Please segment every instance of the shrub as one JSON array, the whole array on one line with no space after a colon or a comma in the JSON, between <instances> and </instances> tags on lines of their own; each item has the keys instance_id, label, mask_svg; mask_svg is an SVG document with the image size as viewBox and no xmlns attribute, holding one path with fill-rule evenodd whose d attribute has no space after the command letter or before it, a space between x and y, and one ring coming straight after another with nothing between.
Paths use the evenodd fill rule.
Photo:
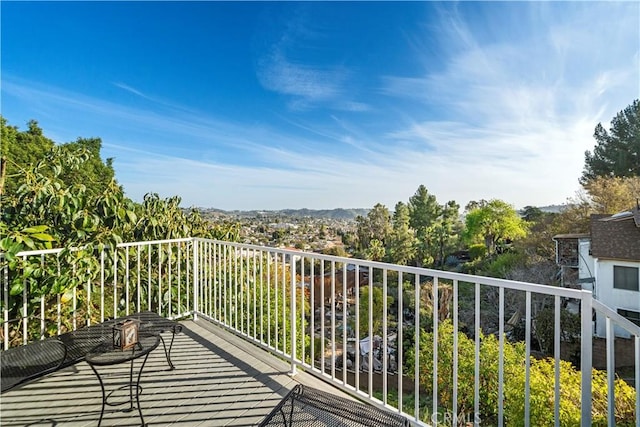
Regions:
<instances>
[{"instance_id":1,"label":"shrub","mask_svg":"<svg viewBox=\"0 0 640 427\"><path fill-rule=\"evenodd\" d=\"M469 255L472 261L473 260L483 258L486 256L487 252L486 246L483 244L474 244L469 247Z\"/></svg>"},{"instance_id":2,"label":"shrub","mask_svg":"<svg viewBox=\"0 0 640 427\"><path fill-rule=\"evenodd\" d=\"M505 425L524 425L525 347L523 343L511 343L504 339L504 369L503 380ZM532 358L530 372L530 426L547 426L554 424L554 382L555 362L552 358L538 359ZM494 335L480 335L480 418L490 423L497 419L498 395L499 339ZM474 404L475 342L460 331L458 337L458 413L473 413ZM453 326L448 320L440 324L438 332L438 397L440 407L453 408ZM580 426L581 373L568 362L560 361L560 426ZM615 379L615 414L617 426L633 426L636 391L621 379ZM606 425L608 388L605 371L593 370L592 392L593 396L592 411L593 425ZM433 369L433 333L422 332L421 336L419 381L422 388L429 394L433 393L432 381ZM407 351L407 366L413 366L415 356L413 351Z\"/></svg>"},{"instance_id":3,"label":"shrub","mask_svg":"<svg viewBox=\"0 0 640 427\"><path fill-rule=\"evenodd\" d=\"M516 267L516 266L521 265L526 262L526 258L524 254L520 253L508 252L499 255L488 265L483 273L491 277L506 278L508 273Z\"/></svg>"}]
</instances>

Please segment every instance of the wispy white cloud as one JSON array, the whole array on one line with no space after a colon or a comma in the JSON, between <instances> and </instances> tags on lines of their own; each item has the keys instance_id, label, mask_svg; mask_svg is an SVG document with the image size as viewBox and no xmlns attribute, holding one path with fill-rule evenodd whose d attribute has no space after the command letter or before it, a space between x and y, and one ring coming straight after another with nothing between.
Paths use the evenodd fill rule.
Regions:
<instances>
[{"instance_id":1,"label":"wispy white cloud","mask_svg":"<svg viewBox=\"0 0 640 427\"><path fill-rule=\"evenodd\" d=\"M123 128L135 135L139 133L156 134L161 138L159 142L149 141L148 136L136 142L137 146L145 147L145 142L151 142L150 148L175 152L192 149L198 152L208 147L212 149L234 149L253 148L246 138L246 128L240 123L219 120L198 112L176 106L170 109L157 109L155 104L145 107L129 106L119 102L113 102L35 82L26 81L4 74L2 90L5 94L16 97L26 104L39 104L42 116L50 116L51 112L69 111L84 119L77 123L78 128L66 131L75 134L84 127L93 128L96 123L100 123L99 128L104 128L103 122L116 124L115 128L106 127L107 132ZM176 135L188 145L167 145L160 143L168 139L176 140ZM261 147L255 147L258 151Z\"/></svg>"},{"instance_id":2,"label":"wispy white cloud","mask_svg":"<svg viewBox=\"0 0 640 427\"><path fill-rule=\"evenodd\" d=\"M348 87L353 78L353 73L342 64L317 64L297 59L293 59L299 51L303 51L307 48L306 43L310 40L321 38L320 34L310 28L307 24L310 17L303 13L298 13L289 20L287 27L278 39L258 61L257 76L260 83L265 89L281 94L288 98L288 107L293 110L305 110L321 107L344 111L359 112L368 111L371 107L362 101L354 99L355 93Z\"/></svg>"},{"instance_id":3,"label":"wispy white cloud","mask_svg":"<svg viewBox=\"0 0 640 427\"><path fill-rule=\"evenodd\" d=\"M140 201L146 192L156 192L164 196L179 194L186 205L205 205L231 209L294 207L323 207L335 199L335 206L345 206L355 202L365 207L369 204L359 191L348 191L341 197L339 187L349 188L362 179L363 185L368 186L374 170L381 176L381 170L365 166L358 158L344 157L341 151L313 148L321 144L316 140L283 133L267 127L226 122L204 115L166 113L130 107L51 87L23 81L16 81L4 75L3 91L6 95L19 97L27 103L37 99L45 110L65 111L64 115L77 116L82 113L83 121L72 129L57 128L55 123L40 122L46 131L61 135L61 141L67 141L79 134L98 135L103 139L103 156L115 158L116 175L130 197ZM104 123L117 123L117 129ZM291 191L292 186L306 190ZM354 172L360 178L354 179Z\"/></svg>"},{"instance_id":4,"label":"wispy white cloud","mask_svg":"<svg viewBox=\"0 0 640 427\"><path fill-rule=\"evenodd\" d=\"M392 97L416 101L427 107L425 113L418 107L407 113L404 125L387 135L416 150L415 158L423 158L434 176L451 176L454 171L464 176L463 186L474 194L490 193L495 197L504 196L506 200L522 200L527 196L531 203L548 201L553 194L558 202L574 193L584 162L584 151L593 148L592 130L599 121L607 124L614 114L632 102L640 92L638 52L640 48L639 5L629 4L609 9L604 5L572 4L567 14L545 10L550 5L523 4L521 13L530 14L512 22L504 20L499 37L491 40L492 34L480 33L453 8L441 28L443 51L449 51L444 70L431 71L427 66L422 76L385 76L382 91ZM528 32L519 28L517 39L506 36L529 20L538 27ZM437 121L430 117L434 109L439 112Z\"/></svg>"},{"instance_id":5,"label":"wispy white cloud","mask_svg":"<svg viewBox=\"0 0 640 427\"><path fill-rule=\"evenodd\" d=\"M286 95L291 95L301 103L313 103L334 99L341 95L341 86L345 79L344 73L336 69L330 70L312 67L312 66L294 63L285 58L281 52L276 52L265 61L259 76L261 82L265 88Z\"/></svg>"},{"instance_id":6,"label":"wispy white cloud","mask_svg":"<svg viewBox=\"0 0 640 427\"><path fill-rule=\"evenodd\" d=\"M345 111L358 112L366 112L372 110L371 106L367 104L362 102L350 101L344 101L346 102L339 103L336 107L337 109Z\"/></svg>"},{"instance_id":7,"label":"wispy white cloud","mask_svg":"<svg viewBox=\"0 0 640 427\"><path fill-rule=\"evenodd\" d=\"M145 102L107 101L3 74L2 93L30 106L47 134L60 135L63 142L81 135L102 136L104 157L115 157L116 175L129 195L139 201L146 192L182 196L184 204L234 209L370 207L378 201L392 208L398 200L406 201L421 183L441 201L455 200L462 205L471 199L500 198L516 205L557 203L574 194L586 151L594 146L593 129L600 120L607 125L612 117L639 95L638 4L570 4L564 15L555 9L565 3L508 4L515 8L528 8L520 20L506 19L501 27L499 15L487 31L496 33L482 33L479 24L466 21L459 4L442 9L441 27L428 35L441 34L439 53L447 55L436 60L418 49L414 60L425 66L421 73L385 76L376 96L360 99L348 85L358 74L341 65L309 63L295 58L297 35L316 35L298 19L258 64L258 78L265 89L282 95L293 109L324 109L323 121L285 111L275 117L279 123L258 124L237 118L233 121L201 111L193 111L120 81L113 84ZM70 125L54 119L60 115L83 118ZM362 113L363 120L353 121L353 111ZM526 25L538 25L528 34ZM380 102L380 92L388 97Z\"/></svg>"},{"instance_id":8,"label":"wispy white cloud","mask_svg":"<svg viewBox=\"0 0 640 427\"><path fill-rule=\"evenodd\" d=\"M138 96L147 99L151 99L138 90L130 86L123 83L118 82L114 82L113 85L122 89L126 91L134 94Z\"/></svg>"}]
</instances>

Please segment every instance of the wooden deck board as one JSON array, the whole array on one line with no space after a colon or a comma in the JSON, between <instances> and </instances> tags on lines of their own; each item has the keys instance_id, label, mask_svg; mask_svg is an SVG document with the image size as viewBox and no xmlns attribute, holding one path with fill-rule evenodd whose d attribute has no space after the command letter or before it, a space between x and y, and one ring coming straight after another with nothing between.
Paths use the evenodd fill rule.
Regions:
<instances>
[{"instance_id":1,"label":"wooden deck board","mask_svg":"<svg viewBox=\"0 0 640 427\"><path fill-rule=\"evenodd\" d=\"M328 388L336 393L341 393L312 376L300 371L294 378L289 375L290 365L233 335L203 321L194 322L184 321L185 331L176 336L172 358L176 369L169 372L161 346L150 354L141 381L143 392L140 398L145 421L150 425L163 426L249 426L258 424L297 382L320 388ZM83 362L11 391L0 395L0 426L62 426L67 427L96 426L101 407L101 394L98 381L89 366ZM122 412L122 407L107 407L102 426L139 425L138 411ZM102 368L101 372L107 372L106 381L108 391L128 382L128 364Z\"/></svg>"}]
</instances>

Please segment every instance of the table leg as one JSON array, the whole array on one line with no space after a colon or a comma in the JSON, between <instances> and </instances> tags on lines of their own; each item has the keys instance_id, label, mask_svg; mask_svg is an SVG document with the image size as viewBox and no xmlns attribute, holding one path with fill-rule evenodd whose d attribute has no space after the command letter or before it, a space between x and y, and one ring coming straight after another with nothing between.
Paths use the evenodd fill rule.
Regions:
<instances>
[{"instance_id":1,"label":"table leg","mask_svg":"<svg viewBox=\"0 0 640 427\"><path fill-rule=\"evenodd\" d=\"M150 353L147 353L141 366L139 371L137 380L136 385L136 402L141 420L141 424L143 427L146 426L143 416L140 404L139 396L140 394L140 387L139 385L142 373L147 360ZM132 367L131 373L133 373L133 369Z\"/></svg>"},{"instance_id":2,"label":"table leg","mask_svg":"<svg viewBox=\"0 0 640 427\"><path fill-rule=\"evenodd\" d=\"M98 427L100 426L104 413L106 402L106 394L104 384L98 372L93 365L89 364L89 365L92 369L96 375L99 381L101 387L102 397L102 406L100 416L98 423Z\"/></svg>"},{"instance_id":3,"label":"table leg","mask_svg":"<svg viewBox=\"0 0 640 427\"><path fill-rule=\"evenodd\" d=\"M164 349L165 355L167 361L169 366L169 370L174 370L175 368L171 360L170 354L175 336L175 334L172 334L172 338L168 350L162 335L158 334L162 343Z\"/></svg>"},{"instance_id":4,"label":"table leg","mask_svg":"<svg viewBox=\"0 0 640 427\"><path fill-rule=\"evenodd\" d=\"M133 392L134 386L136 391L135 396L136 403L141 421L141 426L146 426L142 412L139 398L141 389L140 384L141 376L145 365L149 356L147 352L140 368L135 385L133 381L134 360L131 360L130 369L129 389L130 393L130 405L129 409L124 411L127 412L134 410L133 403ZM97 377L101 386L102 402L101 412L97 426L100 427L104 414L106 404L115 405L107 403L107 397L104 383L97 369L93 365L88 363Z\"/></svg>"},{"instance_id":5,"label":"table leg","mask_svg":"<svg viewBox=\"0 0 640 427\"><path fill-rule=\"evenodd\" d=\"M130 365L130 378L129 382L130 396L130 406L129 411L133 410L133 375L134 365L134 361L132 358ZM136 398L139 393L139 391L136 384Z\"/></svg>"}]
</instances>

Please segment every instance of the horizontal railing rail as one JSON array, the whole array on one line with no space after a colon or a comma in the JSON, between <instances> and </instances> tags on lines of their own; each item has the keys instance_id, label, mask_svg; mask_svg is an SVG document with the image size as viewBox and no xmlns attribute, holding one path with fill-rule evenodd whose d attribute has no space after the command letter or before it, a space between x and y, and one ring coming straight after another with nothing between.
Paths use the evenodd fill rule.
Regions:
<instances>
[{"instance_id":1,"label":"horizontal railing rail","mask_svg":"<svg viewBox=\"0 0 640 427\"><path fill-rule=\"evenodd\" d=\"M127 315L136 312L150 310L168 318L179 318L192 315L193 266L194 248L193 238L185 239L163 240L120 244L115 247L70 248L67 252L63 248L20 252L15 255L17 261L12 269L4 258L0 258L2 289L1 305L3 314L2 343L3 348L41 338L46 334L58 334L96 322ZM33 315L50 321L51 326L48 331L43 324L37 327L24 320L19 329L10 331L8 319L15 317L30 319Z\"/></svg>"},{"instance_id":2,"label":"horizontal railing rail","mask_svg":"<svg viewBox=\"0 0 640 427\"><path fill-rule=\"evenodd\" d=\"M91 262L78 263L61 249L17 253L21 262L13 272L3 263L2 305L5 320L12 314L53 317L58 328L51 333L148 309L171 318L191 316L212 322L289 361L293 372L302 369L378 406L403 414L419 425L563 425L560 414L575 413L579 423L633 424L640 427L640 398L635 390L621 384L614 354L617 344L634 345L632 373L625 376L636 388L640 381L640 328L597 300L587 291L292 250L195 238L122 243L113 248L93 249ZM593 334L595 317L607 322L605 392L600 391L600 376L593 368ZM42 275L78 274L80 265L84 270L82 283L69 283L59 292L37 296L39 287L48 282ZM3 328L4 347L42 337L42 328L24 323L18 332ZM632 340L623 340L614 333L614 325L630 334ZM572 314L566 306L569 301L580 307L580 314ZM604 399L605 415L597 408L596 399ZM539 401L553 401L553 408L540 408Z\"/></svg>"}]
</instances>

